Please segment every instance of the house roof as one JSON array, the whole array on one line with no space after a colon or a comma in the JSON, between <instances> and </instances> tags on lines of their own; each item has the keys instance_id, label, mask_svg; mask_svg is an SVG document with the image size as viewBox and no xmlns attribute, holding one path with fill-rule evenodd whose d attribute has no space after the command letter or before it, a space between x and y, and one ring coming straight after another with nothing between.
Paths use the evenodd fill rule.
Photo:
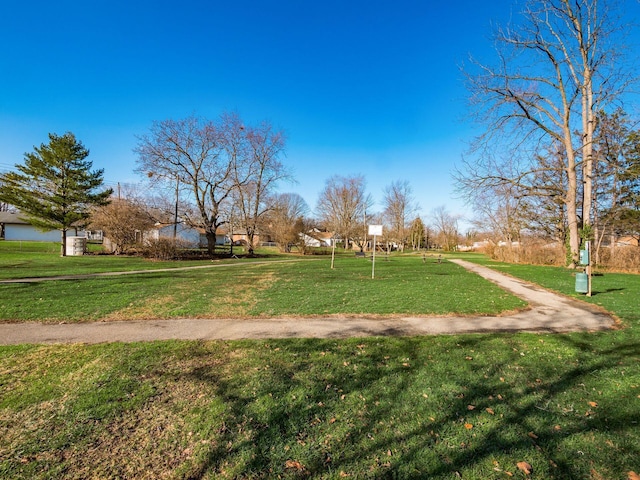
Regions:
<instances>
[{"instance_id":1,"label":"house roof","mask_svg":"<svg viewBox=\"0 0 640 480\"><path fill-rule=\"evenodd\" d=\"M9 224L28 224L28 222L19 216L22 215L18 212L0 212L0 223Z\"/></svg>"},{"instance_id":2,"label":"house roof","mask_svg":"<svg viewBox=\"0 0 640 480\"><path fill-rule=\"evenodd\" d=\"M314 228L306 234L308 236L315 239L320 240L330 240L333 238L334 234L333 232L325 232Z\"/></svg>"}]
</instances>

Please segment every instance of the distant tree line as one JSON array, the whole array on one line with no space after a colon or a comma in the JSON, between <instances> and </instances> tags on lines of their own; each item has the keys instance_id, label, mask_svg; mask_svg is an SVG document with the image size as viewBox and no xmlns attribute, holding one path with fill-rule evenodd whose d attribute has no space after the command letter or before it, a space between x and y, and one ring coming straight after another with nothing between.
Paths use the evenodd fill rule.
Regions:
<instances>
[{"instance_id":1,"label":"distant tree line","mask_svg":"<svg viewBox=\"0 0 640 480\"><path fill-rule=\"evenodd\" d=\"M237 114L223 114L216 122L196 117L153 123L148 134L139 137L136 151L138 158L136 170L147 179L147 188L119 184L116 192L103 186L103 170L94 170L88 158L89 151L70 133L60 136L50 133L50 141L25 155L25 162L0 177L0 200L4 206L17 208L30 223L44 230L60 230L64 256L67 230L71 228L103 230L115 254L139 250L144 234L158 224L175 225L182 224L205 231L210 255L215 253L216 235L223 225L227 234L242 233L248 252L254 251L256 238L269 238L285 253L293 247L304 254L308 251L306 236L314 231L328 231L341 248L369 249L368 225L384 224L383 235L379 240L384 247L422 249L436 244L455 250L458 241L457 218L449 216L444 207L434 210L435 229L429 228L417 214L418 206L414 201L410 184L406 181L394 181L384 189L381 210L377 213L371 194L366 191L366 181L363 175L334 175L327 179L314 213L299 194L278 191L279 182L291 180L289 170L282 162L285 145L284 134L265 122L255 125L246 125Z\"/></svg>"}]
</instances>

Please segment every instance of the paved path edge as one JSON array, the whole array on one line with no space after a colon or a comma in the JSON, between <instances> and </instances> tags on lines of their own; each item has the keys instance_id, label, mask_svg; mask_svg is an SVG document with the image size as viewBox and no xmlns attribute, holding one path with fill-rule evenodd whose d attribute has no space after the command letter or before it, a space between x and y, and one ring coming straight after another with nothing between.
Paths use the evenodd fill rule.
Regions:
<instances>
[{"instance_id":1,"label":"paved path edge","mask_svg":"<svg viewBox=\"0 0 640 480\"><path fill-rule=\"evenodd\" d=\"M52 344L71 343L133 342L178 339L187 340L227 340L283 338L340 338L374 336L407 336L476 333L597 331L611 328L616 324L613 316L586 303L548 291L536 285L466 261L454 259L450 261L470 270L529 302L532 308L512 314L496 316L432 317L409 316L394 318L341 317L311 318L211 319L177 319L58 324L26 323L0 324L0 344L5 345L32 343Z\"/></svg>"}]
</instances>

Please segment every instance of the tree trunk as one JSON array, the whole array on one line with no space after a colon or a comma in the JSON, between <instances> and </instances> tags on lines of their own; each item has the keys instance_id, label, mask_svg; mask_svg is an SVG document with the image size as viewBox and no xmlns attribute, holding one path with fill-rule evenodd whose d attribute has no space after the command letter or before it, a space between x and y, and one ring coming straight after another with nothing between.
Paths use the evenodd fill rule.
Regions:
<instances>
[{"instance_id":1,"label":"tree trunk","mask_svg":"<svg viewBox=\"0 0 640 480\"><path fill-rule=\"evenodd\" d=\"M215 255L216 236L216 232L217 231L208 229L205 231L205 235L207 240L207 253L211 256Z\"/></svg>"},{"instance_id":2,"label":"tree trunk","mask_svg":"<svg viewBox=\"0 0 640 480\"><path fill-rule=\"evenodd\" d=\"M61 232L61 256L65 257L66 255L67 232L66 229L62 229Z\"/></svg>"}]
</instances>

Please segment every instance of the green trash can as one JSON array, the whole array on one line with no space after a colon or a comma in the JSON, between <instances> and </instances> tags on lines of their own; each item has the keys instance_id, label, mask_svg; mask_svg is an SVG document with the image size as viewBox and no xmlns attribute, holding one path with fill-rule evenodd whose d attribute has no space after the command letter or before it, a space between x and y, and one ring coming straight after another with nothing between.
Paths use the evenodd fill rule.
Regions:
<instances>
[{"instance_id":1,"label":"green trash can","mask_svg":"<svg viewBox=\"0 0 640 480\"><path fill-rule=\"evenodd\" d=\"M588 275L585 273L576 273L575 291L578 293L588 293Z\"/></svg>"}]
</instances>

